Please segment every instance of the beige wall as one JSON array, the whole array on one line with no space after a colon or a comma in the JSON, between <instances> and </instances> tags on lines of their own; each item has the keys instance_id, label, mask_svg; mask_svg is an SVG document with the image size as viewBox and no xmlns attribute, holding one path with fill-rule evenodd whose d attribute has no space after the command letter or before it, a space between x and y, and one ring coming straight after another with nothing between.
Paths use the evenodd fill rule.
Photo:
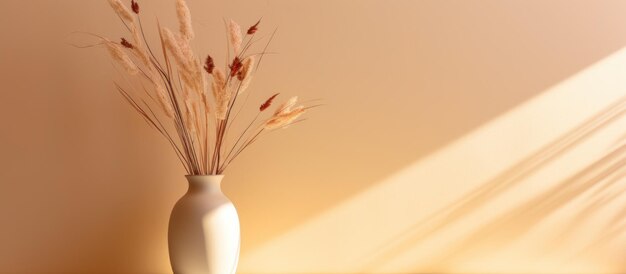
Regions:
<instances>
[{"instance_id":1,"label":"beige wall","mask_svg":"<svg viewBox=\"0 0 626 274\"><path fill-rule=\"evenodd\" d=\"M624 207L622 169L625 121L622 117L626 92L626 1L501 1L209 1L189 0L197 33L196 50L223 58L223 16L249 26L262 16L262 33L279 28L270 50L279 53L266 58L253 86L252 103L276 92L308 99L322 98L327 105L310 113L307 122L265 139L241 157L228 171L224 188L239 210L242 227L241 273L404 273L434 271L453 272L624 272ZM166 233L169 210L186 189L183 171L168 146L131 111L114 91L110 80L118 78L103 49L74 49L67 43L87 43L94 40L71 31L89 31L116 38L124 34L105 0L1 1L0 5L0 69L3 86L0 96L0 272L168 273ZM140 1L147 21L158 15L162 23L175 28L172 0Z\"/></svg>"}]
</instances>

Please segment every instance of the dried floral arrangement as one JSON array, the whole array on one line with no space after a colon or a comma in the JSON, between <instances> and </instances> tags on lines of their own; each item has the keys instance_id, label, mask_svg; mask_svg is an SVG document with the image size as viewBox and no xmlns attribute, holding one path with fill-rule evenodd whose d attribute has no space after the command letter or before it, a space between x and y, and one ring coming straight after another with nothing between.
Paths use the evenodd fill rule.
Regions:
<instances>
[{"instance_id":1,"label":"dried floral arrangement","mask_svg":"<svg viewBox=\"0 0 626 274\"><path fill-rule=\"evenodd\" d=\"M112 58L130 75L140 78L143 87L130 90L116 83L117 90L139 114L169 142L189 175L200 175L221 174L238 155L265 133L287 127L304 120L300 118L303 113L314 106L297 105L297 97L290 98L272 112L268 110L279 94L272 95L259 106L257 116L235 137L233 145L227 146L225 140L238 113L234 113L235 107L244 108L246 100L242 103L238 99L249 87L253 74L257 69L275 32L268 38L262 53L250 54L250 49L262 39L254 40L261 20L250 26L244 34L239 25L231 20L227 24L228 40L227 55L233 54L222 70L216 66L213 58L208 54L202 62L191 49L190 43L194 37L190 12L185 0L176 0L176 9L179 27L177 34L157 22L160 44L157 48L150 46L143 29L138 2L131 0L130 9L119 0L107 0L131 35L130 39L124 38L117 42L101 37L103 45L107 48ZM157 54L162 55L162 59L157 58Z\"/></svg>"}]
</instances>

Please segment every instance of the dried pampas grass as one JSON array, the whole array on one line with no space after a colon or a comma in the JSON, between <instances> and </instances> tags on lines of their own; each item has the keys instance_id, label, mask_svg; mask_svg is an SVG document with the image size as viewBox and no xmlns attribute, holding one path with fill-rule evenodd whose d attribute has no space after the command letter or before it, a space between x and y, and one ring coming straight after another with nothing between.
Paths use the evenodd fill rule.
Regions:
<instances>
[{"instance_id":1,"label":"dried pampas grass","mask_svg":"<svg viewBox=\"0 0 626 274\"><path fill-rule=\"evenodd\" d=\"M243 40L242 37L241 28L236 22L231 19L228 24L228 32L231 45L233 47L233 51L235 55L239 55L240 53L241 48Z\"/></svg>"},{"instance_id":2,"label":"dried pampas grass","mask_svg":"<svg viewBox=\"0 0 626 274\"><path fill-rule=\"evenodd\" d=\"M233 50L234 55L228 52L226 61L223 67L216 66L214 59L209 55L203 60L199 59L192 49L191 41L194 37L190 11L185 0L175 0L179 29L179 33L174 33L169 29L158 24L160 47L154 47L146 41L141 20L139 5L135 0L130 1L132 12L119 0L109 0L110 5L122 21L132 36L129 40L122 38L119 44L103 38L103 44L109 52L113 60L125 69L129 75L141 74L132 81L141 81L141 85L129 85L143 87L142 91L129 92L120 85L116 86L125 99L151 127L155 128L170 144L188 174L194 175L221 174L237 156L267 131L284 128L297 122L299 117L310 107L296 106L297 97L292 97L284 103L272 114L266 111L273 103L278 93L265 100L259 107L256 115L243 130L236 135L234 143L224 140L230 135L230 128L247 102L248 96L242 103L237 97L249 88L255 68L255 56L260 63L273 37L273 33L268 39L267 43L260 54L249 54L249 49L258 41L252 39L258 30L260 20L242 33L240 26L232 20L227 21L228 48ZM162 57L156 56L160 52Z\"/></svg>"},{"instance_id":3,"label":"dried pampas grass","mask_svg":"<svg viewBox=\"0 0 626 274\"><path fill-rule=\"evenodd\" d=\"M211 104L210 97L207 90L202 94L202 98L207 115L209 112L210 114Z\"/></svg>"},{"instance_id":4,"label":"dried pampas grass","mask_svg":"<svg viewBox=\"0 0 626 274\"><path fill-rule=\"evenodd\" d=\"M105 41L105 44L112 58L120 64L121 66L125 68L130 75L134 75L138 74L139 70L135 64L125 52L122 46L116 43L109 41Z\"/></svg>"},{"instance_id":5,"label":"dried pampas grass","mask_svg":"<svg viewBox=\"0 0 626 274\"><path fill-rule=\"evenodd\" d=\"M185 102L185 119L184 124L187 130L193 134L193 133L197 133L196 120L195 113L194 108L195 110L194 102L188 98L186 98L184 104Z\"/></svg>"},{"instance_id":6,"label":"dried pampas grass","mask_svg":"<svg viewBox=\"0 0 626 274\"><path fill-rule=\"evenodd\" d=\"M200 60L194 57L192 57L193 66L193 70L192 72L194 77L193 77L197 94L201 95L206 88L206 78L204 74L203 73L203 69L202 64Z\"/></svg>"},{"instance_id":7,"label":"dried pampas grass","mask_svg":"<svg viewBox=\"0 0 626 274\"><path fill-rule=\"evenodd\" d=\"M167 97L167 92L163 86L158 84L155 84L155 88L158 100L160 105L163 110L163 111L168 118L173 118L174 116L174 111L171 104L170 100Z\"/></svg>"},{"instance_id":8,"label":"dried pampas grass","mask_svg":"<svg viewBox=\"0 0 626 274\"><path fill-rule=\"evenodd\" d=\"M161 28L161 32L163 36L163 41L166 47L172 55L174 59L178 66L187 72L191 70L189 66L188 61L185 56L175 35L167 28Z\"/></svg>"},{"instance_id":9,"label":"dried pampas grass","mask_svg":"<svg viewBox=\"0 0 626 274\"><path fill-rule=\"evenodd\" d=\"M249 76L243 80L240 85L238 89L238 94L240 94L246 91L248 88L250 84L253 77L251 76Z\"/></svg>"},{"instance_id":10,"label":"dried pampas grass","mask_svg":"<svg viewBox=\"0 0 626 274\"><path fill-rule=\"evenodd\" d=\"M297 96L293 96L287 101L279 106L276 110L274 114L274 116L277 116L290 111L293 106L297 103L298 98Z\"/></svg>"},{"instance_id":11,"label":"dried pampas grass","mask_svg":"<svg viewBox=\"0 0 626 274\"><path fill-rule=\"evenodd\" d=\"M226 78L224 72L218 68L215 68L213 71L213 79L214 83L217 83L220 87L224 87L226 84Z\"/></svg>"},{"instance_id":12,"label":"dried pampas grass","mask_svg":"<svg viewBox=\"0 0 626 274\"><path fill-rule=\"evenodd\" d=\"M240 70L237 75L237 78L241 81L242 81L250 76L252 72L252 68L254 65L254 57L250 56L250 57L245 58L243 62L242 61L242 66Z\"/></svg>"},{"instance_id":13,"label":"dried pampas grass","mask_svg":"<svg viewBox=\"0 0 626 274\"><path fill-rule=\"evenodd\" d=\"M155 89L155 94L156 92L158 102L161 108L165 114L168 118L174 118L174 112L171 101L168 97L168 91L162 83L159 73L153 66L149 66L150 70L149 78Z\"/></svg>"},{"instance_id":14,"label":"dried pampas grass","mask_svg":"<svg viewBox=\"0 0 626 274\"><path fill-rule=\"evenodd\" d=\"M273 116L265 123L264 127L267 129L272 129L283 128L289 125L294 121L306 111L305 107L303 106L294 107L297 102L298 97L294 96L284 103L275 111Z\"/></svg>"},{"instance_id":15,"label":"dried pampas grass","mask_svg":"<svg viewBox=\"0 0 626 274\"><path fill-rule=\"evenodd\" d=\"M194 38L194 32L192 26L191 19L191 15L188 7L185 0L176 0L176 9L179 22L180 33L183 38L188 41Z\"/></svg>"},{"instance_id":16,"label":"dried pampas grass","mask_svg":"<svg viewBox=\"0 0 626 274\"><path fill-rule=\"evenodd\" d=\"M133 25L131 29L131 32L133 36L134 47L133 49L135 53L139 58L145 66L150 66L150 59L149 54L144 44L140 31L138 28Z\"/></svg>"},{"instance_id":17,"label":"dried pampas grass","mask_svg":"<svg viewBox=\"0 0 626 274\"><path fill-rule=\"evenodd\" d=\"M166 47L173 57L178 66L181 70L180 76L187 87L188 87L195 91L198 95L202 94L205 88L205 81L202 72L202 65L198 59L194 55L188 41L177 37L167 28L162 28L163 40Z\"/></svg>"},{"instance_id":18,"label":"dried pampas grass","mask_svg":"<svg viewBox=\"0 0 626 274\"><path fill-rule=\"evenodd\" d=\"M267 121L264 126L265 128L270 130L275 129L284 128L288 126L292 123L305 112L304 106L298 106L292 110L276 115Z\"/></svg>"},{"instance_id":19,"label":"dried pampas grass","mask_svg":"<svg viewBox=\"0 0 626 274\"><path fill-rule=\"evenodd\" d=\"M125 22L129 24L134 22L134 18L132 14L128 8L120 1L122 0L108 0L110 5L120 18L122 18Z\"/></svg>"},{"instance_id":20,"label":"dried pampas grass","mask_svg":"<svg viewBox=\"0 0 626 274\"><path fill-rule=\"evenodd\" d=\"M223 72L216 68L213 72L214 79L212 85L213 96L214 96L216 107L216 118L219 120L225 120L231 95L229 91L225 87L225 76Z\"/></svg>"}]
</instances>

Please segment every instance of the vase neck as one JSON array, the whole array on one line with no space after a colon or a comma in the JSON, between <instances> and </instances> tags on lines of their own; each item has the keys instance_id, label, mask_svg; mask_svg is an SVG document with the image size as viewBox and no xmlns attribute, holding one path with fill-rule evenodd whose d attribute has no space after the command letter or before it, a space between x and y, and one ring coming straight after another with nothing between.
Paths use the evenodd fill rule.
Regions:
<instances>
[{"instance_id":1,"label":"vase neck","mask_svg":"<svg viewBox=\"0 0 626 274\"><path fill-rule=\"evenodd\" d=\"M221 192L221 183L224 176L222 175L187 175L186 177L188 181L189 185L188 192Z\"/></svg>"}]
</instances>

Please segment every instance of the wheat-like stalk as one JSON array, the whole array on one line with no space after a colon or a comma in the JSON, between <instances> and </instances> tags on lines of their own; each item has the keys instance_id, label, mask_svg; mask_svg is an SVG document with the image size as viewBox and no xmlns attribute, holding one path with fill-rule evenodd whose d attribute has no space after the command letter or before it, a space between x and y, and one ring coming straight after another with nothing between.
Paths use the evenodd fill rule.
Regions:
<instances>
[{"instance_id":1,"label":"wheat-like stalk","mask_svg":"<svg viewBox=\"0 0 626 274\"><path fill-rule=\"evenodd\" d=\"M230 42L232 47L235 54L237 56L240 52L243 40L242 39L240 26L234 21L231 19L229 22L228 26L228 30Z\"/></svg>"},{"instance_id":2,"label":"wheat-like stalk","mask_svg":"<svg viewBox=\"0 0 626 274\"><path fill-rule=\"evenodd\" d=\"M176 37L169 29L164 27L161 31L162 32L165 45L174 58L178 66L185 71L190 71L191 69L185 56Z\"/></svg>"},{"instance_id":3,"label":"wheat-like stalk","mask_svg":"<svg viewBox=\"0 0 626 274\"><path fill-rule=\"evenodd\" d=\"M292 97L292 98L279 107L271 118L265 123L264 127L267 129L272 129L283 128L288 126L303 114L306 110L304 106L300 106L293 108L297 101L297 97Z\"/></svg>"},{"instance_id":4,"label":"wheat-like stalk","mask_svg":"<svg viewBox=\"0 0 626 274\"><path fill-rule=\"evenodd\" d=\"M174 111L170 100L168 97L168 93L162 82L158 73L152 66L149 66L150 70L150 80L154 87L157 97L159 104L164 112L168 118L174 118Z\"/></svg>"},{"instance_id":5,"label":"wheat-like stalk","mask_svg":"<svg viewBox=\"0 0 626 274\"><path fill-rule=\"evenodd\" d=\"M120 1L122 0L108 0L110 5L120 18L122 18L125 22L126 23L130 23L134 22L134 18L132 14L128 8Z\"/></svg>"},{"instance_id":6,"label":"wheat-like stalk","mask_svg":"<svg viewBox=\"0 0 626 274\"><path fill-rule=\"evenodd\" d=\"M129 32L131 39L122 38L119 43L103 38L103 44L109 52L112 59L131 75L141 75L131 80L141 82L141 90L127 89L116 83L117 90L131 106L149 125L157 130L170 144L188 174L194 175L209 174L221 174L238 155L258 139L265 132L283 128L298 122L298 118L310 107L296 106L297 97L292 97L276 109L274 113L266 114L278 94L271 96L259 107L256 115L241 132L235 135L235 141L229 146L225 139L237 115L231 115L234 109L245 107L246 100L242 103L237 97L249 88L253 76L273 37L273 33L260 54L248 54L249 49L258 41L252 38L258 30L260 19L243 34L240 26L232 20L227 22L228 46L235 53L225 66L227 72L217 67L209 54L204 61L197 57L192 48L191 43L194 36L190 11L185 0L174 0L179 28L179 33L173 33L169 28L158 25L160 44L156 47L148 42L142 25L139 3L134 0L130 1L131 11L119 0L108 0L111 6ZM163 54L159 58L157 48ZM256 63L255 56L260 57Z\"/></svg>"},{"instance_id":7,"label":"wheat-like stalk","mask_svg":"<svg viewBox=\"0 0 626 274\"><path fill-rule=\"evenodd\" d=\"M216 68L213 72L213 77L212 90L216 105L216 117L220 120L225 120L228 109L228 105L230 101L230 93L226 87L226 81L224 73L220 69Z\"/></svg>"},{"instance_id":8,"label":"wheat-like stalk","mask_svg":"<svg viewBox=\"0 0 626 274\"><path fill-rule=\"evenodd\" d=\"M149 54L143 42L140 31L135 25L136 24L132 24L131 31L133 38L134 46L133 48L134 52L142 62L144 66L151 66L150 63L151 62Z\"/></svg>"},{"instance_id":9,"label":"wheat-like stalk","mask_svg":"<svg viewBox=\"0 0 626 274\"><path fill-rule=\"evenodd\" d=\"M183 38L188 41L194 38L194 33L191 22L191 15L188 7L185 0L177 0L176 3L177 16L178 16L180 32Z\"/></svg>"},{"instance_id":10,"label":"wheat-like stalk","mask_svg":"<svg viewBox=\"0 0 626 274\"><path fill-rule=\"evenodd\" d=\"M105 41L105 44L108 50L111 57L126 69L127 72L131 75L136 75L139 71L136 65L124 51L122 47L118 44L110 41Z\"/></svg>"},{"instance_id":11,"label":"wheat-like stalk","mask_svg":"<svg viewBox=\"0 0 626 274\"><path fill-rule=\"evenodd\" d=\"M274 116L280 115L282 114L290 111L292 107L294 107L297 102L298 98L297 96L294 96L279 106L274 113Z\"/></svg>"}]
</instances>

